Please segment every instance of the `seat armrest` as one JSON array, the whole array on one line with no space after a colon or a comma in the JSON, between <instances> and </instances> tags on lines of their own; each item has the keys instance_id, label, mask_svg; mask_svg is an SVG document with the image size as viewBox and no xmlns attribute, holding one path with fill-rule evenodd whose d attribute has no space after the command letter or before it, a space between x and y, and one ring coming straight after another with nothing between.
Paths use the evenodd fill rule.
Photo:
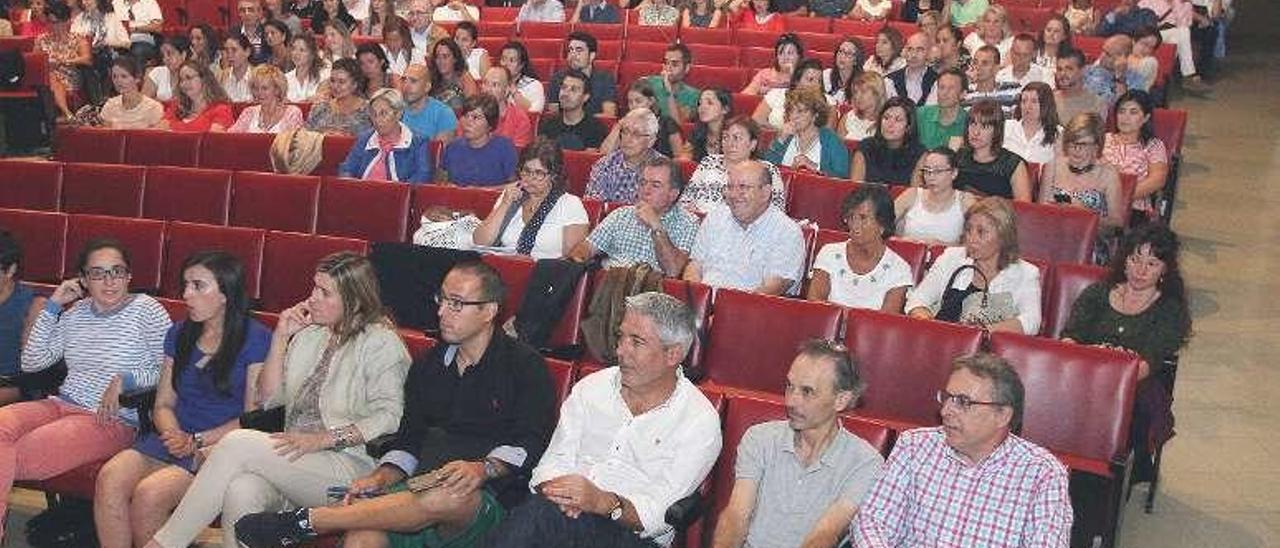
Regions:
<instances>
[{"instance_id":1,"label":"seat armrest","mask_svg":"<svg viewBox=\"0 0 1280 548\"><path fill-rule=\"evenodd\" d=\"M695 492L675 502L668 507L664 516L664 521L676 529L681 531L688 528L691 524L701 517L704 510L704 500L701 492Z\"/></svg>"},{"instance_id":2,"label":"seat armrest","mask_svg":"<svg viewBox=\"0 0 1280 548\"><path fill-rule=\"evenodd\" d=\"M386 453L390 451L391 446L395 439L395 433L381 435L366 442L366 451L371 458L376 459L381 459Z\"/></svg>"}]
</instances>

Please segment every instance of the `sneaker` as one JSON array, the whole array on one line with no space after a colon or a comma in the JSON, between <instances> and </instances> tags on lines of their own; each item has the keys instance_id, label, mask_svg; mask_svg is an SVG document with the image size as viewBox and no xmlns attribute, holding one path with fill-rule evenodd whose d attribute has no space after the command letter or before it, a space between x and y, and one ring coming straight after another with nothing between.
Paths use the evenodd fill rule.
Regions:
<instances>
[{"instance_id":1,"label":"sneaker","mask_svg":"<svg viewBox=\"0 0 1280 548\"><path fill-rule=\"evenodd\" d=\"M1184 92L1193 95L1202 97L1208 94L1213 89L1210 85L1206 83L1198 76L1193 76L1182 80L1182 88Z\"/></svg>"},{"instance_id":2,"label":"sneaker","mask_svg":"<svg viewBox=\"0 0 1280 548\"><path fill-rule=\"evenodd\" d=\"M310 524L308 507L292 511L275 513L271 512L254 513L243 516L235 523L236 537L240 544L249 548L273 548L294 546L318 536Z\"/></svg>"}]
</instances>

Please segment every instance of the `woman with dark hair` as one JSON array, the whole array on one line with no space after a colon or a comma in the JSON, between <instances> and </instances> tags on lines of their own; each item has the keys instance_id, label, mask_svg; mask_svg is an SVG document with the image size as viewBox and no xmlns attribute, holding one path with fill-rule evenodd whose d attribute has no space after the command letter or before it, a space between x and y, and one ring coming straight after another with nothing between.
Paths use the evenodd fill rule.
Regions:
<instances>
[{"instance_id":1,"label":"woman with dark hair","mask_svg":"<svg viewBox=\"0 0 1280 548\"><path fill-rule=\"evenodd\" d=\"M768 90L776 88L787 88L790 84L793 72L802 57L804 49L803 45L797 36L792 33L780 35L774 46L775 58L772 66L758 70L748 84L740 93L752 95L764 95Z\"/></svg>"},{"instance_id":2,"label":"woman with dark hair","mask_svg":"<svg viewBox=\"0 0 1280 548\"><path fill-rule=\"evenodd\" d=\"M202 23L191 27L188 33L188 43L189 51L186 58L193 59L215 71L220 65L220 45L222 41L220 36L216 30L208 24Z\"/></svg>"},{"instance_id":3,"label":"woman with dark hair","mask_svg":"<svg viewBox=\"0 0 1280 548\"><path fill-rule=\"evenodd\" d=\"M1015 105L1013 117L1004 123L1003 148L1021 157L1029 163L1046 164L1052 162L1060 149L1059 137L1062 131L1059 120L1053 90L1048 84L1041 82L1030 82L1023 87L1019 97L1019 102Z\"/></svg>"},{"instance_id":4,"label":"woman with dark hair","mask_svg":"<svg viewBox=\"0 0 1280 548\"><path fill-rule=\"evenodd\" d=\"M1033 201L1032 186L1025 162L1020 156L1003 148L1004 120L1003 110L992 100L982 100L972 106L967 119L963 145L958 152L958 175L955 187L983 196L998 196L1019 201Z\"/></svg>"},{"instance_id":5,"label":"woman with dark hair","mask_svg":"<svg viewBox=\"0 0 1280 548\"><path fill-rule=\"evenodd\" d=\"M894 97L884 103L878 114L874 135L860 142L858 149L854 152L850 177L852 181L905 185L912 181L919 162L925 151L919 140L916 126L915 105L908 97Z\"/></svg>"},{"instance_id":6,"label":"woman with dark hair","mask_svg":"<svg viewBox=\"0 0 1280 548\"><path fill-rule=\"evenodd\" d=\"M933 62L933 69L940 74L948 70L957 69L963 72L967 69L970 59L970 53L962 46L963 36L960 30L950 25L941 25L935 35L936 57Z\"/></svg>"},{"instance_id":7,"label":"woman with dark hair","mask_svg":"<svg viewBox=\"0 0 1280 548\"><path fill-rule=\"evenodd\" d=\"M565 191L563 155L555 142L545 138L540 138L522 152L519 164L519 179L505 187L494 208L473 234L474 244L494 247L538 259L566 257L587 235L589 220L580 198Z\"/></svg>"},{"instance_id":8,"label":"woman with dark hair","mask_svg":"<svg viewBox=\"0 0 1280 548\"><path fill-rule=\"evenodd\" d=\"M717 28L722 26L723 12L714 0L694 0L685 4L681 11L680 26L688 28Z\"/></svg>"},{"instance_id":9,"label":"woman with dark hair","mask_svg":"<svg viewBox=\"0 0 1280 548\"><path fill-rule=\"evenodd\" d=\"M334 63L330 71L328 90L329 100L315 103L309 112L307 124L308 129L328 134L337 134L354 136L370 129L371 123L364 94L369 83L354 59L344 58Z\"/></svg>"},{"instance_id":10,"label":"woman with dark hair","mask_svg":"<svg viewBox=\"0 0 1280 548\"><path fill-rule=\"evenodd\" d=\"M955 245L959 243L964 230L965 214L977 200L971 193L954 189L954 181L957 174L956 153L947 147L937 147L926 152L920 162L918 185L905 190L894 201L899 224L896 231L902 238L932 244Z\"/></svg>"},{"instance_id":11,"label":"woman with dark hair","mask_svg":"<svg viewBox=\"0 0 1280 548\"><path fill-rule=\"evenodd\" d=\"M829 127L833 110L818 86L799 87L788 92L786 96L785 109L786 123L763 157L776 165L809 171L830 177L848 178L850 169L850 159L848 151L840 137Z\"/></svg>"},{"instance_id":12,"label":"woman with dark hair","mask_svg":"<svg viewBox=\"0 0 1280 548\"><path fill-rule=\"evenodd\" d=\"M46 298L36 294L31 287L21 282L21 271L23 263L23 253L19 241L6 230L0 229L0 375L10 376L20 373L20 357L32 327L45 305ZM0 388L0 405L6 405L22 399L21 390L17 387L5 386Z\"/></svg>"},{"instance_id":13,"label":"woman with dark hair","mask_svg":"<svg viewBox=\"0 0 1280 548\"><path fill-rule=\"evenodd\" d=\"M475 81L480 81L490 65L488 52L478 45L479 31L474 23L467 21L459 22L454 31L453 39L458 46L462 58L466 60L468 72Z\"/></svg>"},{"instance_id":14,"label":"woman with dark hair","mask_svg":"<svg viewBox=\"0 0 1280 548\"><path fill-rule=\"evenodd\" d=\"M358 20L353 30L355 34L360 36L379 37L384 35L386 25L390 20L396 17L395 9L391 0L372 0L369 6L369 16L362 21Z\"/></svg>"},{"instance_id":15,"label":"woman with dark hair","mask_svg":"<svg viewBox=\"0 0 1280 548\"><path fill-rule=\"evenodd\" d=\"M713 87L700 91L697 112L697 119L692 130L689 142L690 148L690 156L694 162L700 162L710 154L721 154L722 134L726 121L732 117L732 97L729 91L723 88Z\"/></svg>"},{"instance_id":16,"label":"woman with dark hair","mask_svg":"<svg viewBox=\"0 0 1280 548\"><path fill-rule=\"evenodd\" d=\"M235 102L249 102L252 98L249 82L251 69L252 44L244 34L231 34L224 39L223 57L226 65L219 73L218 80L230 101Z\"/></svg>"},{"instance_id":17,"label":"woman with dark hair","mask_svg":"<svg viewBox=\"0 0 1280 548\"><path fill-rule=\"evenodd\" d=\"M161 102L173 100L179 93L177 73L181 65L190 58L191 45L186 37L180 35L165 39L159 46L160 55L162 63L148 70L142 86L142 94Z\"/></svg>"},{"instance_id":18,"label":"woman with dark hair","mask_svg":"<svg viewBox=\"0 0 1280 548\"><path fill-rule=\"evenodd\" d=\"M499 118L499 107L495 98L487 94L479 94L464 100L459 118L460 138L452 139L445 147L439 160L437 180L465 186L494 186L507 184L516 177L517 151L511 139L495 133Z\"/></svg>"},{"instance_id":19,"label":"woman with dark hair","mask_svg":"<svg viewBox=\"0 0 1280 548\"><path fill-rule=\"evenodd\" d=\"M140 67L135 59L128 55L115 58L109 72L110 78L117 95L108 99L103 105L99 113L105 127L116 129L145 129L158 127L164 116L164 106L158 101L143 94L139 89Z\"/></svg>"},{"instance_id":20,"label":"woman with dark hair","mask_svg":"<svg viewBox=\"0 0 1280 548\"><path fill-rule=\"evenodd\" d=\"M1154 54L1162 43L1163 39L1158 29L1153 26L1146 26L1135 31L1133 35L1133 50L1128 59L1127 67L1141 76L1142 84L1141 90L1149 92L1154 86L1159 70L1159 63Z\"/></svg>"},{"instance_id":21,"label":"woman with dark hair","mask_svg":"<svg viewBox=\"0 0 1280 548\"><path fill-rule=\"evenodd\" d=\"M1067 341L1127 350L1139 354L1139 378L1131 431L1132 443L1135 453L1135 477L1142 481L1149 481L1152 470L1151 453L1173 436L1172 383L1167 374L1167 364L1188 341L1192 330L1189 296L1179 269L1179 237L1162 223L1149 223L1133 230L1124 238L1117 253L1113 256L1107 278L1088 287L1077 297L1062 336Z\"/></svg>"},{"instance_id":22,"label":"woman with dark hair","mask_svg":"<svg viewBox=\"0 0 1280 548\"><path fill-rule=\"evenodd\" d=\"M791 90L802 88L813 88L822 90L822 79L823 69L820 61L814 58L800 60L792 72L790 83L787 88L774 88L768 90L752 115L753 119L763 127L780 131L785 130L786 99Z\"/></svg>"},{"instance_id":23,"label":"woman with dark hair","mask_svg":"<svg viewBox=\"0 0 1280 548\"><path fill-rule=\"evenodd\" d=\"M917 22L920 16L925 13L930 13L941 14L946 4L946 0L908 0L903 3L901 13L901 20L909 22Z\"/></svg>"},{"instance_id":24,"label":"woman with dark hair","mask_svg":"<svg viewBox=\"0 0 1280 548\"><path fill-rule=\"evenodd\" d=\"M732 14L731 21L737 30L783 32L786 24L783 16L773 11L772 4L769 0L731 0L727 5L727 11Z\"/></svg>"},{"instance_id":25,"label":"woman with dark hair","mask_svg":"<svg viewBox=\"0 0 1280 548\"><path fill-rule=\"evenodd\" d=\"M877 33L876 38L874 53L868 57L862 66L862 70L887 75L906 66L906 61L901 55L904 44L904 39L900 32L893 27L885 26Z\"/></svg>"},{"instance_id":26,"label":"woman with dark hair","mask_svg":"<svg viewBox=\"0 0 1280 548\"><path fill-rule=\"evenodd\" d=\"M758 124L747 115L737 115L726 121L720 133L721 141L719 154L711 153L704 157L699 163L680 197L680 203L687 211L701 217L716 207L724 204L724 190L728 183L728 172L730 168L744 162L759 159L757 152L761 130ZM786 189L779 171L774 164L764 161L769 171L772 183L771 204L785 211L786 201Z\"/></svg>"},{"instance_id":27,"label":"woman with dark hair","mask_svg":"<svg viewBox=\"0 0 1280 548\"><path fill-rule=\"evenodd\" d=\"M1120 96L1115 103L1116 131L1106 134L1102 152L1102 161L1113 166L1123 175L1129 175L1138 178L1132 206L1134 210L1149 217L1155 214L1154 202L1156 195L1165 185L1169 168L1169 159L1166 144L1154 135L1152 118L1154 105L1149 93L1132 90Z\"/></svg>"},{"instance_id":28,"label":"woman with dark hair","mask_svg":"<svg viewBox=\"0 0 1280 548\"><path fill-rule=\"evenodd\" d=\"M310 297L280 314L254 391L253 409L283 409L284 431L272 434L250 429L233 429L222 437L199 467L197 474L170 517L145 546L149 548L185 548L221 513L224 546L237 546L234 523L246 514L295 507L315 507L331 502L326 493L330 486L343 486L370 473L378 463L366 451L365 442L395 431L403 411L403 382L412 358L384 310L373 265L364 257L351 252L339 252L323 258L316 268Z\"/></svg>"},{"instance_id":29,"label":"woman with dark hair","mask_svg":"<svg viewBox=\"0 0 1280 548\"><path fill-rule=\"evenodd\" d=\"M516 75L515 87L516 91L513 95L513 100L515 105L532 113L542 113L546 103L543 85L530 62L529 54L524 44L518 41L508 41L501 49L500 64L508 70L509 74Z\"/></svg>"},{"instance_id":30,"label":"woman with dark hair","mask_svg":"<svg viewBox=\"0 0 1280 548\"><path fill-rule=\"evenodd\" d=\"M94 506L95 524L100 544L105 548L141 546L159 529L192 481L198 460L225 434L239 427L239 416L253 407L257 377L271 344L271 330L250 316L249 300L245 290L244 266L233 255L220 251L198 253L184 260L180 282L188 318L171 326L165 338L162 368L151 418L156 430L139 435L132 448L119 453L104 465L97 477Z\"/></svg>"},{"instance_id":31,"label":"woman with dark hair","mask_svg":"<svg viewBox=\"0 0 1280 548\"><path fill-rule=\"evenodd\" d=\"M340 22L347 29L352 29L356 27L357 23L354 17L349 14L343 0L321 0L321 9L315 10L311 18L311 27L313 33L320 34L324 32L326 24L333 22Z\"/></svg>"},{"instance_id":32,"label":"woman with dark hair","mask_svg":"<svg viewBox=\"0 0 1280 548\"><path fill-rule=\"evenodd\" d=\"M55 105L59 110L63 119L69 119L74 115L69 109L68 94L77 91L81 86L80 68L91 66L92 59L89 39L71 32L71 10L66 4L58 0L53 0L43 8L43 19L49 26L49 31L37 37L35 41L35 50L44 53L48 59L49 72L48 83Z\"/></svg>"},{"instance_id":33,"label":"woman with dark hair","mask_svg":"<svg viewBox=\"0 0 1280 548\"><path fill-rule=\"evenodd\" d=\"M199 132L211 131L218 132L224 131L233 124L234 119L227 95L207 65L189 59L182 64L178 71L179 92L176 102L167 107L163 124L169 130Z\"/></svg>"},{"instance_id":34,"label":"woman with dark hair","mask_svg":"<svg viewBox=\"0 0 1280 548\"><path fill-rule=\"evenodd\" d=\"M365 94L369 95L381 89L396 89L399 84L399 78L389 72L390 64L384 52L382 45L374 43L365 43L357 46L355 58L367 83Z\"/></svg>"},{"instance_id":35,"label":"woman with dark hair","mask_svg":"<svg viewBox=\"0 0 1280 548\"><path fill-rule=\"evenodd\" d=\"M861 46L858 40L849 36L844 36L838 44L833 56L832 66L822 70L822 87L830 102L834 105L844 105L852 101L852 94L850 90L852 83L862 72L862 66L865 61Z\"/></svg>"},{"instance_id":36,"label":"woman with dark hair","mask_svg":"<svg viewBox=\"0 0 1280 548\"><path fill-rule=\"evenodd\" d=\"M268 62L278 68L283 72L287 72L293 69L290 52L290 46L292 38L292 33L286 24L278 20L267 20L263 25L263 34L266 48L269 52Z\"/></svg>"},{"instance_id":37,"label":"woman with dark hair","mask_svg":"<svg viewBox=\"0 0 1280 548\"><path fill-rule=\"evenodd\" d=\"M73 266L78 275L58 284L32 326L20 360L22 372L34 373L64 362L68 372L55 397L0 406L0 505L0 515L5 512L13 481L49 478L91 462L107 459L132 444L139 423L136 411L119 406L119 396L125 392L153 387L160 378L165 335L172 323L162 304L142 293L130 293L131 267L128 251L116 240L96 239L86 243ZM0 522L0 539L5 533Z\"/></svg>"},{"instance_id":38,"label":"woman with dark hair","mask_svg":"<svg viewBox=\"0 0 1280 548\"><path fill-rule=\"evenodd\" d=\"M1062 15L1055 13L1045 24L1038 35L1035 63L1053 72L1056 68L1056 58L1072 47L1072 35L1070 22Z\"/></svg>"},{"instance_id":39,"label":"woman with dark hair","mask_svg":"<svg viewBox=\"0 0 1280 548\"><path fill-rule=\"evenodd\" d=\"M382 48L389 64L388 72L397 79L403 76L404 72L414 59L414 44L408 24L401 18L392 15L382 27Z\"/></svg>"},{"instance_id":40,"label":"woman with dark hair","mask_svg":"<svg viewBox=\"0 0 1280 548\"><path fill-rule=\"evenodd\" d=\"M288 89L286 98L290 102L312 102L317 97L324 82L328 80L330 71L328 66L320 56L314 37L308 34L293 37L291 44L290 53L293 68L285 74Z\"/></svg>"},{"instance_id":41,"label":"woman with dark hair","mask_svg":"<svg viewBox=\"0 0 1280 548\"><path fill-rule=\"evenodd\" d=\"M912 270L903 258L886 246L886 241L893 235L896 222L893 200L883 186L866 185L851 193L842 201L841 212L849 237L846 241L826 244L818 252L814 260L811 280L806 297L810 300L826 301L848 307L877 310L893 314L902 314L908 291L913 284Z\"/></svg>"},{"instance_id":42,"label":"woman with dark hair","mask_svg":"<svg viewBox=\"0 0 1280 548\"><path fill-rule=\"evenodd\" d=\"M431 76L431 96L452 108L456 112L462 112L464 100L478 94L478 85L469 72L467 61L456 41L451 38L444 38L435 43L427 60Z\"/></svg>"}]
</instances>

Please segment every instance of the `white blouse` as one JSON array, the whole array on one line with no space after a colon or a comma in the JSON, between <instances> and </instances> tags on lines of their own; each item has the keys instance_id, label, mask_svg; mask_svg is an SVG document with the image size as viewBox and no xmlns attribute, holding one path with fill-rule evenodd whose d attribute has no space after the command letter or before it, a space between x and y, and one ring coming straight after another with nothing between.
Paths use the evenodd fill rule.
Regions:
<instances>
[{"instance_id":1,"label":"white blouse","mask_svg":"<svg viewBox=\"0 0 1280 548\"><path fill-rule=\"evenodd\" d=\"M541 113L545 106L545 91L542 83L536 79L525 76L521 76L517 83L517 92L529 101L530 104L528 110L531 113Z\"/></svg>"},{"instance_id":2,"label":"white blouse","mask_svg":"<svg viewBox=\"0 0 1280 548\"><path fill-rule=\"evenodd\" d=\"M1041 297L1040 272L1038 268L1025 260L1019 259L999 272L987 285L987 291L993 298L1003 294L1011 294L1018 312L1016 318L1020 323L1024 334L1037 334L1041 324ZM919 307L925 307L936 313L940 306L947 282L955 271L963 266L975 264L964 247L949 247L938 258L917 287L909 293L905 310L909 311ZM961 289L969 287L974 277L973 269L968 269L956 275L952 288Z\"/></svg>"},{"instance_id":3,"label":"white blouse","mask_svg":"<svg viewBox=\"0 0 1280 548\"><path fill-rule=\"evenodd\" d=\"M566 226L590 224L588 215L579 197L565 192L558 200L547 216L535 239L530 255L534 259L554 259L564 257L563 240L563 230ZM514 254L521 233L526 225L523 216L517 212L500 236L501 248Z\"/></svg>"},{"instance_id":4,"label":"white blouse","mask_svg":"<svg viewBox=\"0 0 1280 548\"><path fill-rule=\"evenodd\" d=\"M292 102L312 102L324 82L328 81L330 74L330 69L324 66L317 77L304 83L299 80L296 73L296 69L288 72L285 75L288 86L287 97L287 101Z\"/></svg>"},{"instance_id":5,"label":"white blouse","mask_svg":"<svg viewBox=\"0 0 1280 548\"><path fill-rule=\"evenodd\" d=\"M146 77L152 82L156 89L156 93L155 100L162 102L166 102L174 99L173 88L173 82L171 77L171 73L168 67L162 65L155 67L148 71Z\"/></svg>"},{"instance_id":6,"label":"white blouse","mask_svg":"<svg viewBox=\"0 0 1280 548\"><path fill-rule=\"evenodd\" d=\"M240 80L235 79L233 68L227 68L223 73L220 81L230 101L235 102L248 102L252 101L252 96L249 82L252 71L251 66Z\"/></svg>"},{"instance_id":7,"label":"white blouse","mask_svg":"<svg viewBox=\"0 0 1280 548\"><path fill-rule=\"evenodd\" d=\"M859 274L852 271L846 256L847 242L838 242L824 245L816 256L813 269L827 272L830 280L830 288L827 301L853 308L879 310L883 305L884 299L888 292L899 287L910 287L913 282L912 272L907 262L892 250L886 247L879 262L867 274Z\"/></svg>"},{"instance_id":8,"label":"white blouse","mask_svg":"<svg viewBox=\"0 0 1280 548\"><path fill-rule=\"evenodd\" d=\"M1043 144L1044 132L1043 127L1033 135L1027 136L1019 120L1005 120L1004 130L1003 148L1020 156L1027 162L1041 164L1051 163L1056 155L1057 143L1047 145ZM1057 135L1060 140L1064 130L1059 126Z\"/></svg>"}]
</instances>

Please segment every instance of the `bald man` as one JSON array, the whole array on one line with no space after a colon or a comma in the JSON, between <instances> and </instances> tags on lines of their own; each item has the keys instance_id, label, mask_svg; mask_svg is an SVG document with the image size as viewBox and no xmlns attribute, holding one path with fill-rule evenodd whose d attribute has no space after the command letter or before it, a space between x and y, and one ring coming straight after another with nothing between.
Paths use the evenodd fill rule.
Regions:
<instances>
[{"instance_id":1,"label":"bald man","mask_svg":"<svg viewBox=\"0 0 1280 548\"><path fill-rule=\"evenodd\" d=\"M515 146L519 148L526 146L531 142L533 135L533 127L527 111L514 105L515 88L510 72L504 66L496 65L489 68L484 74L482 80L482 88L483 92L495 98L499 106L500 117L494 133L510 138Z\"/></svg>"},{"instance_id":2,"label":"bald man","mask_svg":"<svg viewBox=\"0 0 1280 548\"><path fill-rule=\"evenodd\" d=\"M1139 89L1146 91L1144 79L1138 72L1128 69L1127 60L1133 48L1133 40L1127 35L1113 35L1105 40L1101 54L1095 62L1085 69L1084 80L1084 87L1110 104L1120 95L1131 89Z\"/></svg>"},{"instance_id":3,"label":"bald man","mask_svg":"<svg viewBox=\"0 0 1280 548\"><path fill-rule=\"evenodd\" d=\"M929 40L927 36L921 33L916 33L909 37L902 51L906 64L903 68L890 73L885 77L886 87L886 96L891 97L899 96L908 98L918 106L923 106L930 97L938 75L928 64Z\"/></svg>"},{"instance_id":4,"label":"bald man","mask_svg":"<svg viewBox=\"0 0 1280 548\"><path fill-rule=\"evenodd\" d=\"M406 104L406 108L402 115L402 121L416 135L429 139L444 141L449 141L458 125L455 113L446 104L428 95L431 88L430 72L424 64L415 63L407 67L401 79L401 92Z\"/></svg>"}]
</instances>

